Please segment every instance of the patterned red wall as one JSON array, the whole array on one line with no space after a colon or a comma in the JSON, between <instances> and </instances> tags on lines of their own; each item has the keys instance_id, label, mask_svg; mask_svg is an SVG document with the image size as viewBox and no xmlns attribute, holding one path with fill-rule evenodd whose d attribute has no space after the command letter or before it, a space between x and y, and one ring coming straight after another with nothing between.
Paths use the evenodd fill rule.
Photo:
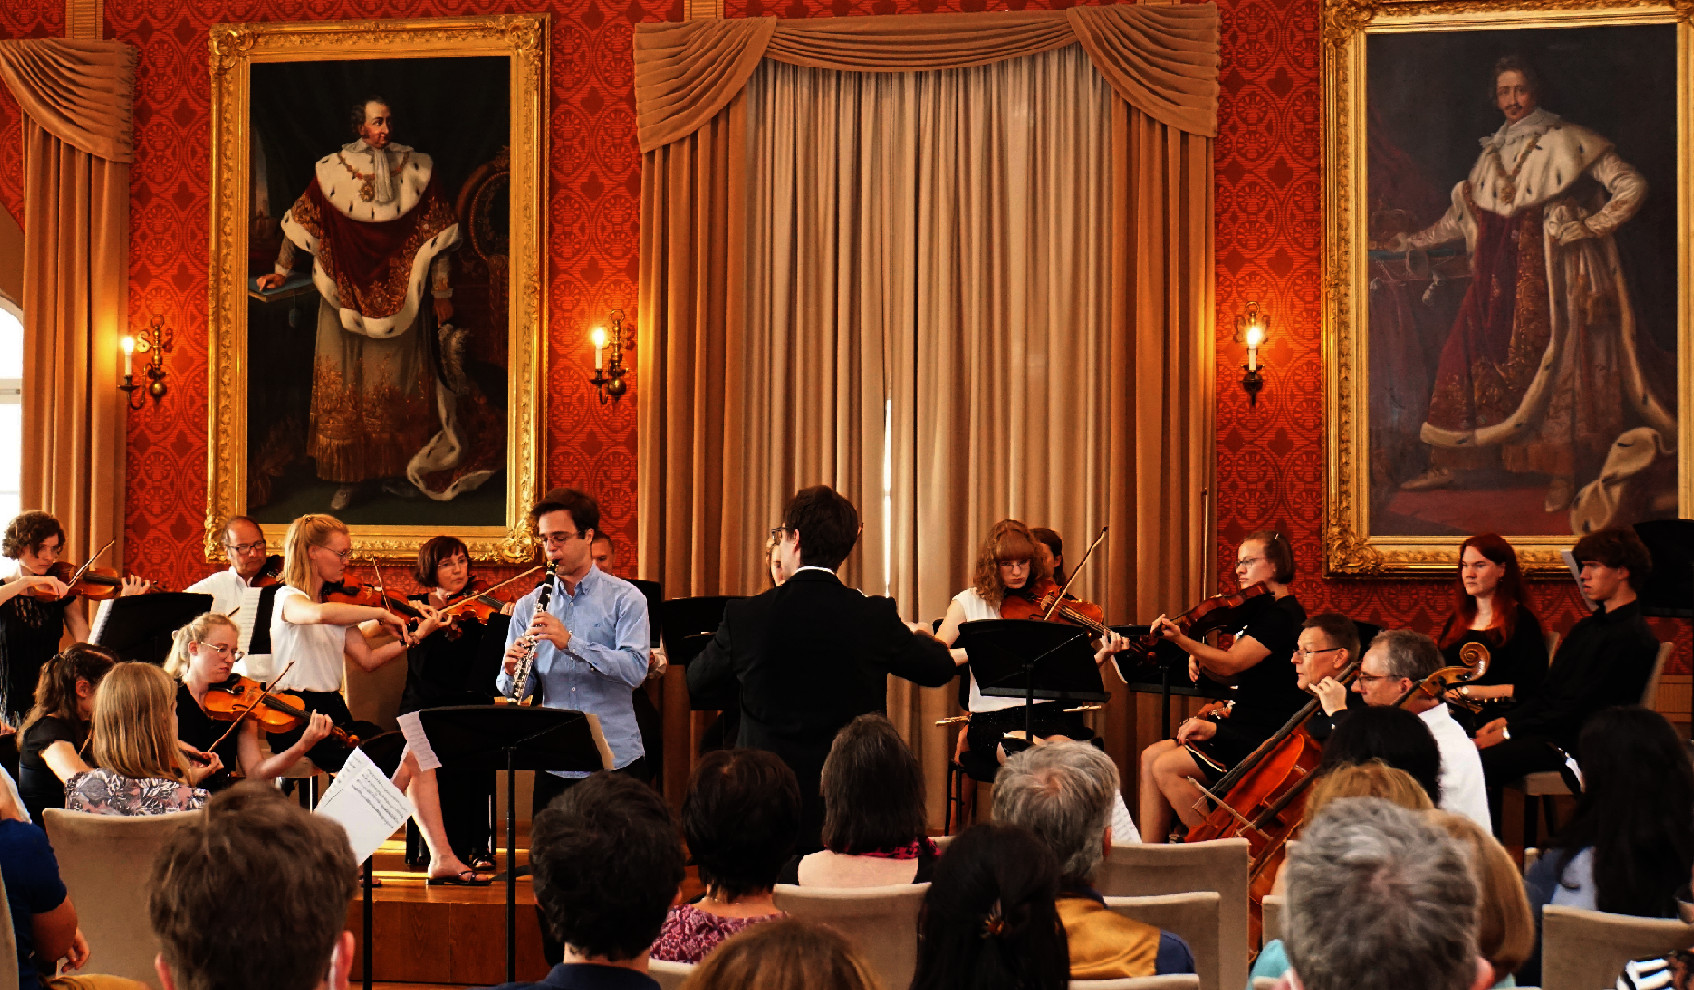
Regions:
<instances>
[{"instance_id":1,"label":"patterned red wall","mask_svg":"<svg viewBox=\"0 0 1694 990\"><path fill-rule=\"evenodd\" d=\"M173 393L163 406L134 415L130 423L127 533L133 567L170 582L185 582L208 570L197 557L204 508L209 89L205 51L207 28L218 21L413 17L545 10L553 14L550 130L548 419L545 482L579 484L601 496L607 529L628 543L635 526L635 403L601 407L583 383L590 357L581 329L589 316L619 305L633 312L637 271L639 160L634 134L630 40L633 22L679 18L682 6L673 0L633 0L622 6L591 0L516 4L453 0L106 0L108 34L139 46L142 56L136 112L138 147L132 198L131 323L140 327L157 311L177 324ZM1226 577L1239 537L1260 526L1287 530L1308 575L1318 570L1324 490L1320 296L1322 113L1317 0L1221 0L1223 69L1217 159L1218 486L1219 572ZM1450 606L1448 586L1440 581L1335 581L1307 576L1297 588L1309 610L1334 609L1392 624L1432 630ZM725 15L796 17L1069 6L1069 0L726 0ZM1238 384L1242 354L1226 329L1248 299L1258 299L1273 315L1266 388L1251 411ZM0 32L8 36L57 34L63 17L59 0L25 0L0 9ZM0 95L0 202L16 214L21 193L15 105ZM1567 628L1582 609L1568 581L1538 587L1540 610L1554 628ZM1678 669L1688 670L1685 634Z\"/></svg>"}]
</instances>

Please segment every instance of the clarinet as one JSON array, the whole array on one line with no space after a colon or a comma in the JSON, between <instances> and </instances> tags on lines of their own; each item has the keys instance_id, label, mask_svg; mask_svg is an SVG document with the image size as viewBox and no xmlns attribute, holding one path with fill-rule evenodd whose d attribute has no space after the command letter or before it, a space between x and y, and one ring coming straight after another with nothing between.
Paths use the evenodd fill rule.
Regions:
<instances>
[{"instance_id":1,"label":"clarinet","mask_svg":"<svg viewBox=\"0 0 1694 990\"><path fill-rule=\"evenodd\" d=\"M514 686L507 696L514 703L523 704L526 690L535 665L537 650L537 637L527 633L517 642L524 647L524 653L517 661L512 677ZM531 625L537 616L546 611L550 600L553 586L552 577L550 573L538 592L534 610L531 615Z\"/></svg>"}]
</instances>

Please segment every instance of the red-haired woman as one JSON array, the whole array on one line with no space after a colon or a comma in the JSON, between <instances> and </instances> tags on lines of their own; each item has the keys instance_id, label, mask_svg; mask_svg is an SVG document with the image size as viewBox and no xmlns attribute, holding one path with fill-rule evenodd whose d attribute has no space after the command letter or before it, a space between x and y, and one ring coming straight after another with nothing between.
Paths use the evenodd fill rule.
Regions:
<instances>
[{"instance_id":1,"label":"red-haired woman","mask_svg":"<svg viewBox=\"0 0 1694 990\"><path fill-rule=\"evenodd\" d=\"M1532 610L1514 548L1497 534L1487 533L1471 537L1462 544L1457 573L1455 609L1437 638L1449 666L1460 664L1460 649L1468 643L1479 643L1489 651L1488 670L1472 683L1450 690L1449 698L1483 704L1480 714L1455 707L1455 716L1472 730L1500 716L1539 687L1548 669L1548 650L1542 626Z\"/></svg>"}]
</instances>

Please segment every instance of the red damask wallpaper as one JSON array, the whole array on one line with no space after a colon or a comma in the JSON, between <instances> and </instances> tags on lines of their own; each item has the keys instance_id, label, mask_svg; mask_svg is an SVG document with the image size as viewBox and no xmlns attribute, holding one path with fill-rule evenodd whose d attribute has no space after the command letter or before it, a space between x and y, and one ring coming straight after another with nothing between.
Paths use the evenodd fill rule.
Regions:
<instances>
[{"instance_id":1,"label":"red damask wallpaper","mask_svg":"<svg viewBox=\"0 0 1694 990\"><path fill-rule=\"evenodd\" d=\"M417 17L521 11L552 12L548 379L551 402L546 432L545 483L581 485L601 497L607 530L628 545L635 531L635 403L600 407L584 382L591 362L584 321L617 305L634 310L639 214L639 159L634 133L630 42L634 22L680 18L679 0L536 0L524 3L446 0L106 0L107 35L137 44L142 55L136 111L137 150L132 197L131 321L136 327L161 312L178 328L170 399L130 419L127 531L131 567L171 583L186 583L209 569L197 556L204 510L209 83L205 58L207 28L220 21ZM1216 168L1219 573L1226 578L1240 536L1263 526L1288 531L1307 575L1297 588L1310 611L1333 609L1391 624L1433 630L1451 604L1448 585L1437 581L1329 581L1318 578L1324 482L1320 296L1322 121L1317 0L1221 0L1223 72ZM1069 0L725 0L725 15L798 17L1069 6ZM1231 338L1234 317L1250 298L1272 313L1266 388L1252 410L1239 386L1241 350ZM15 0L0 10L0 33L11 37L60 33L62 0ZM17 214L22 191L15 106L0 94L0 203ZM1568 581L1537 587L1539 609L1553 628L1566 629L1582 609ZM1688 670L1688 636L1681 639L1677 669Z\"/></svg>"}]
</instances>

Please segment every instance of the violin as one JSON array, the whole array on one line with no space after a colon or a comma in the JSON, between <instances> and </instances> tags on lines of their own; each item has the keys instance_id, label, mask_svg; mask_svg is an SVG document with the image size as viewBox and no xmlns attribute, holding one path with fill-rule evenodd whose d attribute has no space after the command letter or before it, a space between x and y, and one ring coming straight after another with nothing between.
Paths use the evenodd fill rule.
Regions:
<instances>
[{"instance_id":1,"label":"violin","mask_svg":"<svg viewBox=\"0 0 1694 990\"><path fill-rule=\"evenodd\" d=\"M406 600L395 598L384 593L377 586L355 582L349 583L344 581L339 583L325 583L320 596L322 601L381 608L406 618L408 630L415 630L418 622L424 618L424 614Z\"/></svg>"},{"instance_id":2,"label":"violin","mask_svg":"<svg viewBox=\"0 0 1694 990\"><path fill-rule=\"evenodd\" d=\"M1262 607L1261 599L1272 593L1263 581L1234 592L1211 596L1170 620L1183 635L1196 639L1214 630L1231 625L1244 610L1250 607ZM1150 629L1146 634L1130 637L1130 647L1125 652L1137 657L1140 663L1156 663L1160 661L1159 651L1168 641Z\"/></svg>"},{"instance_id":3,"label":"violin","mask_svg":"<svg viewBox=\"0 0 1694 990\"><path fill-rule=\"evenodd\" d=\"M214 720L234 722L250 717L266 734L287 732L300 728L311 716L299 695L283 692L267 692L259 682L243 676L237 676L208 690L203 706L206 714ZM337 727L331 729L331 736L351 749L359 744L359 738Z\"/></svg>"},{"instance_id":4,"label":"violin","mask_svg":"<svg viewBox=\"0 0 1694 990\"><path fill-rule=\"evenodd\" d=\"M543 568L538 565L491 587L482 578L473 579L466 587L449 598L439 614L443 621L449 621L460 616L469 616L480 622L486 623L490 617L503 611L509 603L494 597L493 592L517 582Z\"/></svg>"},{"instance_id":5,"label":"violin","mask_svg":"<svg viewBox=\"0 0 1694 990\"><path fill-rule=\"evenodd\" d=\"M267 557L259 572L249 581L249 587L266 587L281 584L280 576L283 570L284 558L280 555L273 555Z\"/></svg>"},{"instance_id":6,"label":"violin","mask_svg":"<svg viewBox=\"0 0 1694 990\"><path fill-rule=\"evenodd\" d=\"M65 596L57 595L45 588L34 588L28 593L33 597L46 600L56 601L75 596L96 600L115 598L121 593L124 576L114 569L87 563L80 568L66 561L59 561L51 565L45 573L58 579L67 586L68 592ZM161 585L153 584L148 591L162 591L167 590Z\"/></svg>"},{"instance_id":7,"label":"violin","mask_svg":"<svg viewBox=\"0 0 1694 990\"><path fill-rule=\"evenodd\" d=\"M1033 619L1074 624L1088 629L1098 637L1108 637L1113 631L1105 623L1103 610L1099 605L1065 593L1055 582L1047 580L1034 587L1030 597L1014 594L1008 594L1000 606L1000 617L1010 619Z\"/></svg>"}]
</instances>

